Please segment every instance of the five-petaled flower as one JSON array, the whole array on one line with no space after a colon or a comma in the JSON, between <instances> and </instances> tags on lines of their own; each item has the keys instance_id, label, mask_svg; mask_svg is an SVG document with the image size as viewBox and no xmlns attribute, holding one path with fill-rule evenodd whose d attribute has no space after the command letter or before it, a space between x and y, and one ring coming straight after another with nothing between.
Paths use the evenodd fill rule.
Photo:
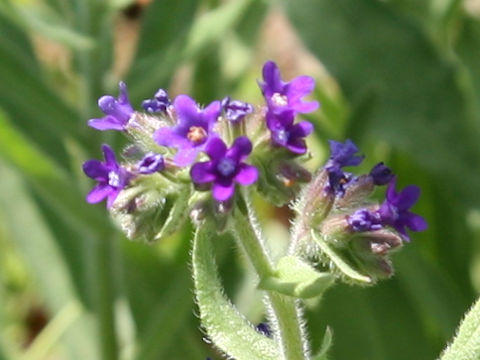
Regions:
<instances>
[{"instance_id":1,"label":"five-petaled flower","mask_svg":"<svg viewBox=\"0 0 480 360\"><path fill-rule=\"evenodd\" d=\"M89 193L86 198L88 203L97 203L107 198L107 208L111 207L121 190L128 185L129 182L133 175L117 163L115 155L112 149L107 145L102 145L102 150L104 155L105 163L95 159L86 161L83 165L83 172L89 177L97 181L98 183Z\"/></svg>"},{"instance_id":2,"label":"five-petaled flower","mask_svg":"<svg viewBox=\"0 0 480 360\"><path fill-rule=\"evenodd\" d=\"M273 61L268 61L264 64L263 71L263 82L260 82L259 85L266 100L269 112L279 113L287 111L295 113L308 113L314 111L319 107L319 103L315 101L305 102L301 99L308 95L313 91L315 84L314 79L308 76L300 76L295 78L289 82L284 82L281 78L280 70Z\"/></svg>"},{"instance_id":3,"label":"five-petaled flower","mask_svg":"<svg viewBox=\"0 0 480 360\"><path fill-rule=\"evenodd\" d=\"M205 150L211 161L200 162L193 165L190 172L193 182L198 185L212 184L212 188L213 198L219 202L228 200L233 196L236 183L246 186L254 183L258 177L258 170L253 166L243 162L252 150L252 145L250 141L246 136L236 138L231 148L227 148L224 142L219 138L214 138L208 142Z\"/></svg>"},{"instance_id":4,"label":"five-petaled flower","mask_svg":"<svg viewBox=\"0 0 480 360\"><path fill-rule=\"evenodd\" d=\"M405 241L409 241L410 239L406 231L406 227L415 232L426 230L427 226L426 221L420 216L409 211L409 210L417 201L420 194L420 189L414 185L410 185L406 187L398 194L395 189L396 183L396 178L394 177L390 182L387 189L385 202L383 202L378 211L382 223L391 226L400 233Z\"/></svg>"},{"instance_id":5,"label":"five-petaled flower","mask_svg":"<svg viewBox=\"0 0 480 360\"><path fill-rule=\"evenodd\" d=\"M307 147L304 138L313 132L313 125L307 121L301 121L295 124L294 123L294 116L292 112L287 111L277 114L269 112L266 115L267 126L271 133L271 139L274 145L284 147L296 154L302 154L306 153Z\"/></svg>"},{"instance_id":6,"label":"five-petaled flower","mask_svg":"<svg viewBox=\"0 0 480 360\"><path fill-rule=\"evenodd\" d=\"M126 84L120 81L119 85L120 93L117 99L109 95L102 96L98 101L98 105L99 107L105 115L104 117L91 119L87 122L89 126L101 131L108 130L114 130L123 131L128 123L130 118L134 112L134 110L129 101Z\"/></svg>"},{"instance_id":7,"label":"five-petaled flower","mask_svg":"<svg viewBox=\"0 0 480 360\"><path fill-rule=\"evenodd\" d=\"M357 166L362 162L364 157L362 156L355 155L358 151L357 147L349 138L343 143L332 140L329 140L331 155L325 166L325 170L328 172L329 182L327 190L339 196L343 196L346 186L353 179L352 175L343 171L342 168L348 166Z\"/></svg>"},{"instance_id":8,"label":"five-petaled flower","mask_svg":"<svg viewBox=\"0 0 480 360\"><path fill-rule=\"evenodd\" d=\"M221 105L219 101L215 101L210 104L204 109L200 109L193 99L186 95L179 95L174 101L173 106L178 118L178 123L172 127L163 127L157 130L154 134L154 139L159 145L169 147L176 147L178 150L174 158L175 164L179 166L186 166L192 164L195 160L199 152L204 150L209 139L218 136L214 131L214 126L221 112Z\"/></svg>"}]
</instances>

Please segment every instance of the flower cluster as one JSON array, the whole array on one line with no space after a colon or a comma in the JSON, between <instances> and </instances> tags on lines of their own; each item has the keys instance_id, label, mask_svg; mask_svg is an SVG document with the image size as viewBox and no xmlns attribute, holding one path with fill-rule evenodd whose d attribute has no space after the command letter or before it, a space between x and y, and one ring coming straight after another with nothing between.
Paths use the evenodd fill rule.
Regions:
<instances>
[{"instance_id":1,"label":"flower cluster","mask_svg":"<svg viewBox=\"0 0 480 360\"><path fill-rule=\"evenodd\" d=\"M130 234L146 234L155 238L178 227L188 209L198 209L199 204L210 204L207 211L232 208L237 186L249 186L255 184L259 192L277 205L283 205L297 198L303 184L311 181L313 175L301 165L308 148L304 139L313 132L313 124L304 120L296 120L299 115L315 111L319 106L318 102L304 99L313 92L315 83L311 77L299 76L288 82L283 80L276 64L270 60L263 66L263 79L258 83L266 104L257 107L228 96L202 107L188 95L181 94L172 99L164 89L158 89L153 98L142 101L142 111L136 111L130 102L125 84L120 82L118 99L108 95L101 97L98 104L105 117L91 119L88 123L93 129L122 131L132 142L122 153L124 161L120 164L108 144L102 147L105 161L89 160L83 166L85 174L98 182L87 197L87 202L94 203L107 199L107 208L121 220L122 226ZM310 214L322 208L322 217L328 216L322 228L325 233L369 234L390 229L399 234L404 242L409 240L407 230L420 231L426 228L425 220L409 211L419 197L419 188L410 185L398 194L395 190L396 178L390 169L382 163L376 164L367 175L357 176L343 169L359 165L364 158L351 140L343 142L329 140L331 154L317 180L312 180L314 191L310 195ZM385 201L380 205L372 205L366 199L374 187L389 184ZM165 220L162 226L148 226L148 231L142 230L149 221L157 223L159 218ZM321 184L322 195L318 193L316 182ZM377 238L374 245L379 249Z\"/></svg>"},{"instance_id":2,"label":"flower cluster","mask_svg":"<svg viewBox=\"0 0 480 360\"><path fill-rule=\"evenodd\" d=\"M98 102L99 108L106 116L89 120L89 126L100 131L113 130L123 132L132 142L122 153L123 161L119 163L110 147L103 145L105 161L89 160L84 165L84 173L99 183L87 196L87 202L95 203L107 198L107 207L115 214L129 215L129 224L132 220L131 215L147 208L150 213L154 207L165 203L165 199L176 197L175 192L189 193L188 206L199 199L205 199L205 191L211 190L210 204L217 209L219 204L228 209L234 203L236 186L248 186L256 183L260 192L273 199L276 204L284 204L293 199L300 189L300 184L310 180L311 175L300 163L305 160L298 157L307 151L305 137L313 131L313 125L306 121L294 121L298 114L314 111L319 107L318 102L307 102L302 99L313 91L314 79L302 75L289 82L283 81L276 63L269 61L263 67L263 80L258 83L265 98L265 105L257 107L245 102L226 97L202 107L188 95L181 94L172 99L164 89L159 89L151 99L146 99L141 104L143 111L136 111L130 102L126 86L122 81L119 85L119 98L108 95L101 97Z\"/></svg>"}]
</instances>

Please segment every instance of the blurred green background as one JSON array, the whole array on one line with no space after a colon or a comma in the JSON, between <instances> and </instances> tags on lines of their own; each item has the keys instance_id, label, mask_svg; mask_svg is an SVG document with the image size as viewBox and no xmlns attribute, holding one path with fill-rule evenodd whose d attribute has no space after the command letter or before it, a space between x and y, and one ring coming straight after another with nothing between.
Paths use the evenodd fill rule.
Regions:
<instances>
[{"instance_id":1,"label":"blurred green background","mask_svg":"<svg viewBox=\"0 0 480 360\"><path fill-rule=\"evenodd\" d=\"M480 16L480 0L295 0L289 1L221 0L0 0L0 359L123 359L127 360L220 358L203 339L195 309L189 263L191 228L154 246L129 242L112 224L103 205L86 205L84 198L92 184L81 172L81 163L89 158L100 158L100 143L108 142L119 152L125 140L112 132L100 133L86 126L87 119L101 115L95 102L102 94L117 94L117 81L125 79L135 108L160 87L168 89L172 96L186 92L203 104L227 95L260 104L263 99L255 81L261 78L262 63L270 59L278 62L285 80L306 73L318 80L314 97L322 102L321 110L307 117L316 124L316 134L309 140L314 157L308 165L313 169L326 159L326 139L353 139L367 156L364 169L383 159L398 174L401 187L414 182L422 187L422 196L415 209L429 221L429 230L412 236L413 241L394 257L396 276L369 289L337 285L318 303L305 306L313 348L318 348L327 324L334 330L333 360L436 359L480 289ZM230 238L216 244L227 293L253 322L262 321L261 296L252 288L253 278ZM262 208L262 219L275 247L282 247L286 209Z\"/></svg>"}]
</instances>

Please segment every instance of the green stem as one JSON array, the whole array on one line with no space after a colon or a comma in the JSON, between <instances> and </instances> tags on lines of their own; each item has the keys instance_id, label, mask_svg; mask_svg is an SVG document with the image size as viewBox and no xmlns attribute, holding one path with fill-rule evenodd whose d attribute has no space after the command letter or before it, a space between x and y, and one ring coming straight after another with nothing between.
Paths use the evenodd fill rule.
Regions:
<instances>
[{"instance_id":1,"label":"green stem","mask_svg":"<svg viewBox=\"0 0 480 360\"><path fill-rule=\"evenodd\" d=\"M308 359L308 349L302 329L299 309L294 298L277 293L273 291L268 291L266 298L274 328L277 334L280 350L284 360L297 360ZM260 230L257 225L257 220L246 191L243 194L243 201L240 201L239 207L235 209L233 217L233 233L244 249L260 279L270 276L274 273L274 269L265 246Z\"/></svg>"}]
</instances>

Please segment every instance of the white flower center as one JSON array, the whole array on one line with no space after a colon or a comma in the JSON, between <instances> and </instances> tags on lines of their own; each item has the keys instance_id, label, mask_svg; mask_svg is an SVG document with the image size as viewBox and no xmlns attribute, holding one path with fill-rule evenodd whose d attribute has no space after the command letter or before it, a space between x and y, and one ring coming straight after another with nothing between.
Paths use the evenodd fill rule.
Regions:
<instances>
[{"instance_id":1,"label":"white flower center","mask_svg":"<svg viewBox=\"0 0 480 360\"><path fill-rule=\"evenodd\" d=\"M274 93L271 98L272 101L275 105L280 106L286 106L288 103L288 99L286 95L282 95L279 93Z\"/></svg>"}]
</instances>

